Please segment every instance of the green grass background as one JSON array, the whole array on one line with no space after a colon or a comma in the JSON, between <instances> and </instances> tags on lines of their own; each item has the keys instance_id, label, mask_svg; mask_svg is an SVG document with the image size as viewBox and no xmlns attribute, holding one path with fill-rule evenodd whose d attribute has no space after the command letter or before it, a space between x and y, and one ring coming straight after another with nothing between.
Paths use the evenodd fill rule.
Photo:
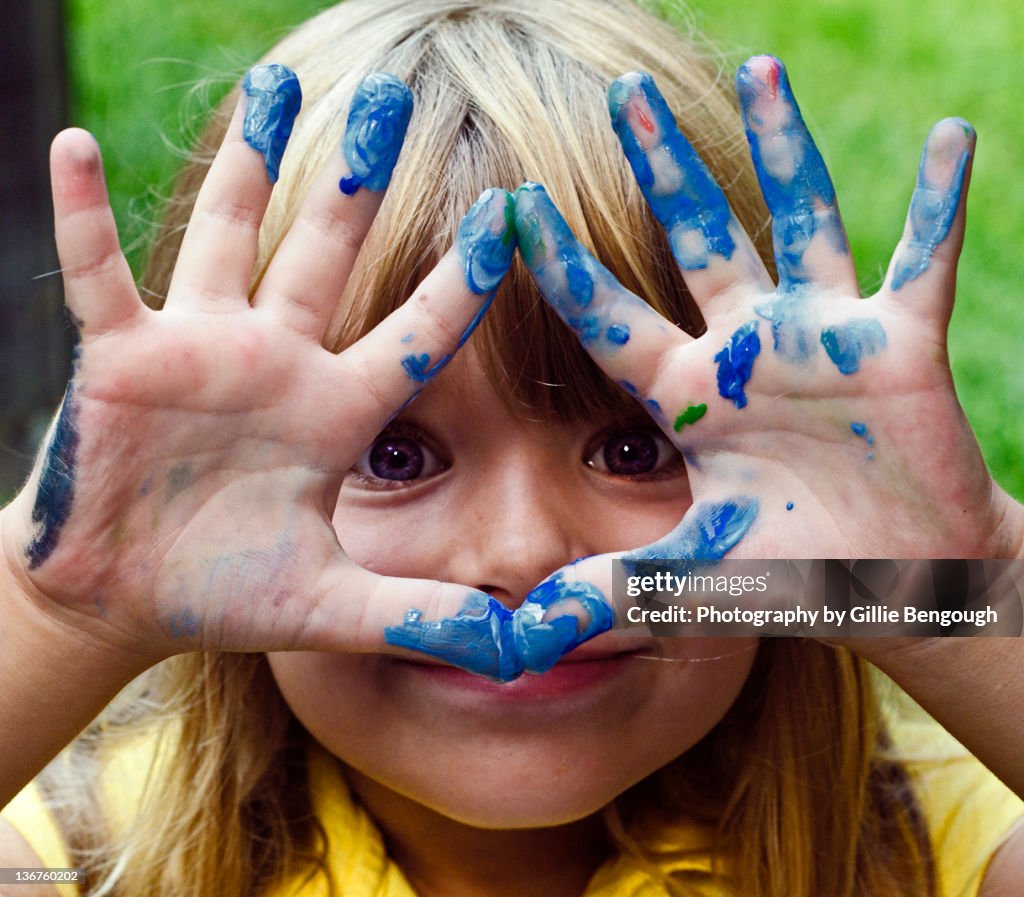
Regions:
<instances>
[{"instance_id":1,"label":"green grass background","mask_svg":"<svg viewBox=\"0 0 1024 897\"><path fill-rule=\"evenodd\" d=\"M747 0L702 0L691 5L687 18L713 39L733 66L752 53L771 52L786 60L796 94L833 175L865 293L878 287L900 232L915 178L921 143L934 120L958 114L972 122L980 134L969 208L969 227L951 336L953 366L960 397L998 482L1019 498L1024 498L1024 383L1019 373L1024 355L1024 265L1017 241L1024 236L1024 161L1018 115L1020 54L1024 44L1024 17L1014 1L945 0L942 4L914 4L892 0L785 0L754 6ZM136 266L189 137L207 106L287 29L327 4L320 0L248 0L243 4L221 0L175 0L173 6L151 0L67 0L75 123L91 129L103 146L114 208L129 256Z\"/></svg>"}]
</instances>

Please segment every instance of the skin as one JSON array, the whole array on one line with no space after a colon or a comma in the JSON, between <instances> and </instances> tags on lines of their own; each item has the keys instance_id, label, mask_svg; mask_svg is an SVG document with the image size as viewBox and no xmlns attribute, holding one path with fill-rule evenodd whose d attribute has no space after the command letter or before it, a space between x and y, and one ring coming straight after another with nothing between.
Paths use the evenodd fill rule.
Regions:
<instances>
[{"instance_id":1,"label":"skin","mask_svg":"<svg viewBox=\"0 0 1024 897\"><path fill-rule=\"evenodd\" d=\"M170 654L203 648L281 652L272 661L282 689L310 730L351 766L353 783L423 893L525 893L514 869L498 881L479 858L529 850L552 894L575 893L603 852L591 815L619 792L690 745L726 711L747 673L751 652L728 656L701 642L659 648L722 661L670 664L627 657L605 687L544 696L541 677L465 690L444 674L389 648L381 633L414 606L433 619L453 614L475 589L515 606L549 567L581 554L636 548L669 530L688 503L682 488L626 498L619 486L592 483L576 428L547 435L501 414L470 361L449 370L433 411L425 398L405 414L446 441L454 428L452 468L403 498L337 495L345 476L386 421L422 386L403 370L401 338L415 331L419 353L443 358L479 312L480 297L467 287L455 252L394 318L340 357L323 352L319 342L332 306L380 199L370 191L339 194L344 165L338 158L308 199L249 307L247 292L258 228L270 190L263 159L241 140L241 110L199 199L163 313L143 308L117 244L95 145L81 132L66 132L53 145L53 175L57 238L71 310L82 325L75 395L74 496L58 536L37 561L29 555L43 462L14 503L0 513L0 720L0 805L12 795L137 673ZM734 549L736 556L1024 557L1023 511L992 484L955 397L944 348L964 219L964 188L948 230L907 261L914 274L862 301L831 197L817 170L797 179L809 140L773 59L748 62L741 88L755 155L761 162L787 274L777 291L739 227L726 220L732 246L697 232L679 235L690 256L708 255L685 275L709 325L706 335L692 340L604 279L593 312L618 330L589 346L611 377L628 383L690 461L691 523L709 502L756 499L757 515ZM892 676L1009 784L1024 794L1021 647L984 640L888 641L851 645ZM848 375L820 350L806 358L767 336L780 319L800 335L868 316L880 324L887 342ZM745 383L742 409L717 392L715 354L753 320L766 339ZM962 127L940 124L928 142L926 189L946 191L974 141ZM378 521L385 511L480 541L470 556L453 537L443 553L419 534L389 544ZM1019 837L1004 847L986 882L988 893L1011 893L1022 847ZM517 200L517 226L556 223L557 212L532 188ZM388 700L355 707L380 723L352 729L350 703L335 699L352 683ZM525 252L542 292L551 299L553 263L541 245ZM608 559L588 559L563 572L607 589ZM619 641L609 633L562 661L546 682ZM708 413L676 434L670 423L681 410L706 401ZM875 440L872 466L849 422L866 422ZM480 434L458 432L466 404L480 417ZM460 577L462 587L381 575ZM583 837L588 847L562 869L555 860ZM629 739L609 741L607 718L616 720ZM465 472L485 473L481 489L466 487ZM379 739L389 724L408 737ZM506 708L516 688L530 699ZM337 506L343 548L330 520ZM468 507L465 528L450 519ZM927 218L917 214L905 243ZM693 231L693 215L672 219Z\"/></svg>"},{"instance_id":2,"label":"skin","mask_svg":"<svg viewBox=\"0 0 1024 897\"><path fill-rule=\"evenodd\" d=\"M591 817L617 795L691 746L721 718L741 688L754 657L753 639L679 640L637 639L609 632L564 658L559 667L605 668L612 681L598 686L575 685L565 694L543 694L558 676L525 676L513 683L493 684L464 672L431 664L383 654L278 653L270 656L273 672L286 700L306 727L348 766L355 791L392 841L405 847L403 866L423 894L440 886L480 888L472 893L532 893L537 887L537 868L510 869L502 863L503 889L482 887L496 872L490 857L529 854L545 872L547 893L577 893L603 856L603 840ZM437 471L405 483L368 478L365 458L345 481L334 521L347 554L368 569L397 576L451 578L476 586L514 609L540 577L568 558L646 542L666 532L690 502L682 460L654 428L640 420L661 446L664 459L651 474L631 479L602 470L601 445L635 421L534 422L511 416L469 349L395 423L393 432L420 440L439 459ZM725 654L717 661L665 663L646 658L700 659ZM458 868L467 881L455 886L442 872Z\"/></svg>"}]
</instances>

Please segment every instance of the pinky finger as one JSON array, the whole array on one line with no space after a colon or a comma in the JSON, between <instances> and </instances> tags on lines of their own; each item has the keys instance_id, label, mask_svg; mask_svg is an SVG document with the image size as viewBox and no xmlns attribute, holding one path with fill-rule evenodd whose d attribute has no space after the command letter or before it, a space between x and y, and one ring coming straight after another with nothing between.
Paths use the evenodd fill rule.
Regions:
<instances>
[{"instance_id":1,"label":"pinky finger","mask_svg":"<svg viewBox=\"0 0 1024 897\"><path fill-rule=\"evenodd\" d=\"M951 314L955 282L956 267L964 235L966 195L976 138L973 128L961 118L947 118L933 126L926 141L903 235L894 255L887 277L888 287L901 298L913 300L922 289L937 302L944 316Z\"/></svg>"},{"instance_id":2,"label":"pinky finger","mask_svg":"<svg viewBox=\"0 0 1024 897\"><path fill-rule=\"evenodd\" d=\"M69 310L91 330L102 331L118 325L142 309L130 269L122 252L112 211L109 204L99 148L90 133L80 129L67 129L56 136L51 147L51 178L55 217L55 236Z\"/></svg>"}]
</instances>

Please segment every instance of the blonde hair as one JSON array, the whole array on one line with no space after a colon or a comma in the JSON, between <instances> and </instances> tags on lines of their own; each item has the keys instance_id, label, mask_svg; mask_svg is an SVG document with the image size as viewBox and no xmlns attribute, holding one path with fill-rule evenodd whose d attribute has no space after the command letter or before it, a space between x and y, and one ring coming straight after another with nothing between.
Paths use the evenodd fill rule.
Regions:
<instances>
[{"instance_id":1,"label":"blonde hair","mask_svg":"<svg viewBox=\"0 0 1024 897\"><path fill-rule=\"evenodd\" d=\"M544 183L578 235L625 285L693 334L703 325L661 233L638 192L608 124L604 90L613 77L635 68L652 72L683 129L708 164L767 261L771 257L766 215L751 167L732 90L715 55L695 39L623 0L351 0L329 9L288 36L266 57L298 71L305 99L263 229L254 285L258 283L312 180L341 140L349 96L370 71L389 71L409 83L417 102L398 168L327 337L333 349L354 341L401 303L454 238L460 216L486 186L513 188L526 178ZM707 825L716 883L736 893L773 897L885 897L934 891L926 831L902 767L885 759L885 733L864 664L849 653L806 640L775 640L762 645L748 684L723 721L696 747L622 796L604 815L615 844L648 868L670 893L690 893L699 881L665 872L664 834L683 819ZM326 841L312 811L303 752L308 737L289 713L261 656L206 654L177 657L139 682L116 715L107 714L69 752L72 763L55 764L45 780L51 796L77 811L63 815L75 862L89 870L88 893L143 897L255 897L289 876L326 870ZM517 414L582 419L596 408L625 411L632 401L607 381L542 301L518 261L474 339L488 375ZM143 799L120 844L104 832L100 796L82 786L81 765L88 762L95 782L112 743L142 737L158 747ZM216 113L192 162L184 171L144 281L150 295L164 295L189 211L235 99L231 95Z\"/></svg>"}]
</instances>

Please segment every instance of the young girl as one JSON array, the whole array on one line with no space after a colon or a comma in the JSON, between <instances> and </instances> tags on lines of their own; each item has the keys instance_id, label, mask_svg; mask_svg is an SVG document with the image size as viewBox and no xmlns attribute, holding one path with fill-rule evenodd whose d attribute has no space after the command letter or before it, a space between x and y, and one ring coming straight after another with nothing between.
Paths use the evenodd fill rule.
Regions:
<instances>
[{"instance_id":1,"label":"young girl","mask_svg":"<svg viewBox=\"0 0 1024 897\"><path fill-rule=\"evenodd\" d=\"M1 517L0 774L0 867L80 867L84 880L57 893L148 895L548 895L697 894L878 896L1011 893L1024 871L1024 838L1014 830L1023 786L1019 640L860 641L841 648L806 639L652 639L607 633L606 559L574 559L656 544L667 556L1020 557L1024 551L1023 511L992 484L956 403L943 351L973 138L961 123L941 123L929 138L905 240L880 295L859 300L828 179L775 60L750 60L738 79L755 165L751 166L733 93L698 47L630 5L612 0L348 0L306 24L272 51L210 127L218 153L187 168L145 282L166 307L146 310L118 251L95 146L81 131L60 134L52 152L56 224L70 310L80 333L72 382L35 475ZM871 659L982 760L989 772L866 665ZM481 321L517 240L527 265L513 264ZM670 109L711 172L707 175L676 130ZM54 894L53 886L17 884L0 892ZM872 459L850 421L871 427ZM762 266L774 253L779 289Z\"/></svg>"}]
</instances>

